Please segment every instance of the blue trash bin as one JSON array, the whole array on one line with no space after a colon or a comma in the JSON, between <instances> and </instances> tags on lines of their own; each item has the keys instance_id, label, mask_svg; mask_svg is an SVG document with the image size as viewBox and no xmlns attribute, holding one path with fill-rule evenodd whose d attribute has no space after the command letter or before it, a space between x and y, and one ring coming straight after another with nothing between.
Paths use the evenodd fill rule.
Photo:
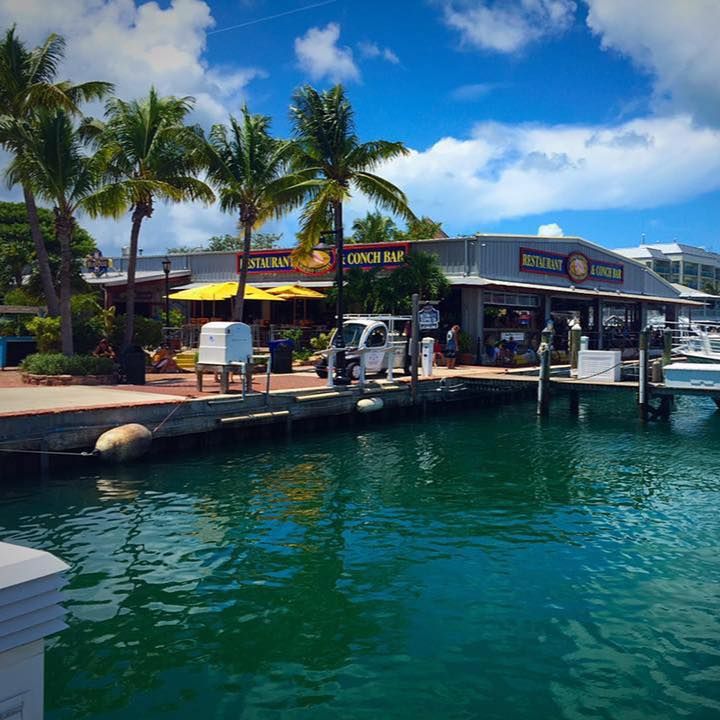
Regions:
<instances>
[{"instance_id":1,"label":"blue trash bin","mask_svg":"<svg viewBox=\"0 0 720 720\"><path fill-rule=\"evenodd\" d=\"M271 358L271 369L272 373L283 374L292 372L292 356L294 345L293 339L281 339L279 340L273 340L268 342Z\"/></svg>"}]
</instances>

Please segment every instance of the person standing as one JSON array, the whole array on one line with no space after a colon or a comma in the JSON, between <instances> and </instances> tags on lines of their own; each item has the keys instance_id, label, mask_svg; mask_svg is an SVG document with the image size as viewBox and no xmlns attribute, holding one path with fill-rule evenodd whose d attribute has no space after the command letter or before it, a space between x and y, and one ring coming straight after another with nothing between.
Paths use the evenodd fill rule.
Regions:
<instances>
[{"instance_id":1,"label":"person standing","mask_svg":"<svg viewBox=\"0 0 720 720\"><path fill-rule=\"evenodd\" d=\"M447 333L445 350L446 366L450 369L455 369L457 352L459 348L459 339L460 325L454 324Z\"/></svg>"}]
</instances>

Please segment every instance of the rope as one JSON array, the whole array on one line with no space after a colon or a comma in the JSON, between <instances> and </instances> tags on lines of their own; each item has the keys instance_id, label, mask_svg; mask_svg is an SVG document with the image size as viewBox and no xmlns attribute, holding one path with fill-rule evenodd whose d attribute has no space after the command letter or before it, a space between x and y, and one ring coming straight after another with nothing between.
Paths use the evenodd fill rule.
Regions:
<instances>
[{"instance_id":1,"label":"rope","mask_svg":"<svg viewBox=\"0 0 720 720\"><path fill-rule=\"evenodd\" d=\"M48 455L59 455L81 457L96 457L97 453L94 451L88 452L84 451L80 452L60 451L42 450L20 449L14 449L0 448L0 452L13 453L43 454Z\"/></svg>"},{"instance_id":2,"label":"rope","mask_svg":"<svg viewBox=\"0 0 720 720\"><path fill-rule=\"evenodd\" d=\"M152 434L155 435L159 430L182 405L186 402L194 397L194 396L187 395L183 400L176 404L174 408L170 412L152 431Z\"/></svg>"},{"instance_id":3,"label":"rope","mask_svg":"<svg viewBox=\"0 0 720 720\"><path fill-rule=\"evenodd\" d=\"M584 376L581 378L576 377L574 380L578 382L587 380L599 375L603 374L609 371L621 366L625 364L624 360L620 362L602 370L590 375ZM636 363L628 363L628 365L633 365Z\"/></svg>"}]
</instances>

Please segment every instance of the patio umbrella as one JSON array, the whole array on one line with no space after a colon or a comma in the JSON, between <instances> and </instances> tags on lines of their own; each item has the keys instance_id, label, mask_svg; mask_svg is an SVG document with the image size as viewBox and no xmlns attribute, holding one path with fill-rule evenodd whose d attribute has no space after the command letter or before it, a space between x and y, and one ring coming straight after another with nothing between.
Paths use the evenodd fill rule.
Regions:
<instances>
[{"instance_id":1,"label":"patio umbrella","mask_svg":"<svg viewBox=\"0 0 720 720\"><path fill-rule=\"evenodd\" d=\"M206 300L212 301L229 299L235 296L237 292L238 282L232 282L215 283L176 292L169 295L169 299L180 300L197 300L201 301ZM246 285L244 295L244 299L255 300L282 301L286 298L279 297L263 290L250 285Z\"/></svg>"},{"instance_id":2,"label":"patio umbrella","mask_svg":"<svg viewBox=\"0 0 720 720\"><path fill-rule=\"evenodd\" d=\"M268 289L268 293L287 299L323 299L327 296L314 289L294 284L279 286L274 288Z\"/></svg>"}]
</instances>

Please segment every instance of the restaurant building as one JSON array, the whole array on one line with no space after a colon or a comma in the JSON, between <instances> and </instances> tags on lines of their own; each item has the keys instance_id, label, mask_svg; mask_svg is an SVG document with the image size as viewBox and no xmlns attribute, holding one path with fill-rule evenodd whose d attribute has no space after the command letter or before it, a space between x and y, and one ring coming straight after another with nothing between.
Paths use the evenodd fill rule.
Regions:
<instances>
[{"instance_id":1,"label":"restaurant building","mask_svg":"<svg viewBox=\"0 0 720 720\"><path fill-rule=\"evenodd\" d=\"M639 330L653 320L676 320L682 307L699 304L681 296L676 287L642 263L576 237L551 238L532 236L479 234L474 236L370 245L346 245L345 260L346 267L381 268L390 271L402 264L407 253L426 252L436 255L451 284L452 292L440 305L442 324L439 338L444 328L457 321L463 329L465 350L477 362L498 362L498 352L531 358L538 345L541 330L552 319L556 334L555 347L560 353L566 348L568 327L573 318L578 318L592 348L636 350ZM265 290L290 283L326 291L333 285L333 250L319 250L303 268L294 263L289 248L255 252L250 259L248 282ZM190 281L173 289L180 289L237 279L238 254L230 252L171 254L173 272L187 272ZM290 307L282 303L259 302L247 305L252 323L289 322ZM333 326L334 309L330 302L309 303L302 309L305 320L320 326ZM163 257L138 257L138 270L157 273ZM122 274L124 258L113 260L113 268Z\"/></svg>"}]
</instances>

